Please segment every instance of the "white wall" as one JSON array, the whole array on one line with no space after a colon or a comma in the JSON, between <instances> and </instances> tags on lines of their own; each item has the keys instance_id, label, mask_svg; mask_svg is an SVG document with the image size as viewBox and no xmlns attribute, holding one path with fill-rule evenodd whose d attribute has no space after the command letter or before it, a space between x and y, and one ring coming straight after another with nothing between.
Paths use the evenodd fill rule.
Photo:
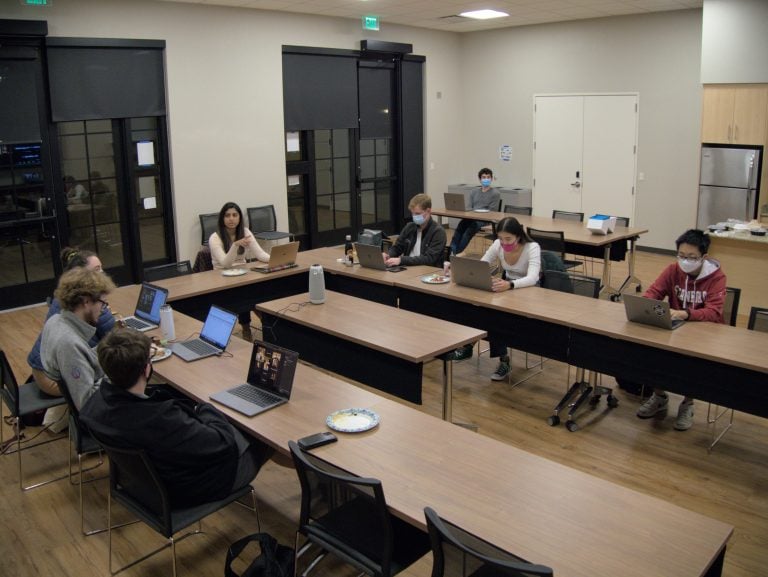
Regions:
<instances>
[{"instance_id":1,"label":"white wall","mask_svg":"<svg viewBox=\"0 0 768 577\"><path fill-rule=\"evenodd\" d=\"M720 83L768 83L768 0L704 0L703 9L701 72L701 84Z\"/></svg>"}]
</instances>

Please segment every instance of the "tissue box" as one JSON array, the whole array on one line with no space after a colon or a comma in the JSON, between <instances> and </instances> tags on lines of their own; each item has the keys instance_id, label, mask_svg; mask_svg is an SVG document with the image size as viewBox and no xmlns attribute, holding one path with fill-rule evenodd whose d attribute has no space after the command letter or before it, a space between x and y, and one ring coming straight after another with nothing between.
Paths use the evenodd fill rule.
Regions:
<instances>
[{"instance_id":1,"label":"tissue box","mask_svg":"<svg viewBox=\"0 0 768 577\"><path fill-rule=\"evenodd\" d=\"M382 231L378 230L364 229L364 231L358 235L358 243L363 244L375 246L381 246L382 240Z\"/></svg>"},{"instance_id":2,"label":"tissue box","mask_svg":"<svg viewBox=\"0 0 768 577\"><path fill-rule=\"evenodd\" d=\"M614 231L616 224L616 217L597 214L592 216L588 219L587 228L594 234L605 235Z\"/></svg>"}]
</instances>

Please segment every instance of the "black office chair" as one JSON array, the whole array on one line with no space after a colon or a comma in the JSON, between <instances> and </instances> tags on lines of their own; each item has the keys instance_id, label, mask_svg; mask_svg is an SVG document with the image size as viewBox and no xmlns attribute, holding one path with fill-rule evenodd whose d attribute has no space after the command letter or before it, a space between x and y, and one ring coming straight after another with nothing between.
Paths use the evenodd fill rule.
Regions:
<instances>
[{"instance_id":1,"label":"black office chair","mask_svg":"<svg viewBox=\"0 0 768 577\"><path fill-rule=\"evenodd\" d=\"M483 540L438 516L433 509L426 507L424 511L433 555L433 565L431 577L461 576L484 577L498 576L507 577L553 576L553 570L546 566L527 563L518 557Z\"/></svg>"},{"instance_id":2,"label":"black office chair","mask_svg":"<svg viewBox=\"0 0 768 577\"><path fill-rule=\"evenodd\" d=\"M149 282L186 275L192 273L192 266L189 260L172 263L169 263L152 267L148 267L144 269L144 280Z\"/></svg>"},{"instance_id":3,"label":"black office chair","mask_svg":"<svg viewBox=\"0 0 768 577\"><path fill-rule=\"evenodd\" d=\"M295 442L291 441L289 445L302 490L299 528L296 535L296 561L314 546L321 550L301 575L307 575L327 553L331 553L369 575L388 577L401 572L429 551L429 540L425 533L388 512L381 482L377 479L356 477L302 450ZM299 535L303 535L307 540L299 551Z\"/></svg>"},{"instance_id":4,"label":"black office chair","mask_svg":"<svg viewBox=\"0 0 768 577\"><path fill-rule=\"evenodd\" d=\"M217 232L218 228L218 221L219 213L208 213L204 214L199 214L199 218L201 227L201 245L207 246L210 237L212 233Z\"/></svg>"},{"instance_id":5,"label":"black office chair","mask_svg":"<svg viewBox=\"0 0 768 577\"><path fill-rule=\"evenodd\" d=\"M229 495L222 499L187 508L172 508L167 488L144 451L140 449L117 447L96 436L97 440L109 457L110 465L110 489L108 497L108 560L110 573L114 575L143 561L170 546L172 557L173 577L177 575L176 551L175 544L189 536L202 533L201 524L202 519L250 493L253 503L253 509L258 515L255 497L252 486L248 485L233 491ZM112 500L121 504L141 521L168 540L164 545L117 570L113 570L112 531L119 526L112 527ZM198 523L198 528L175 539L174 535L195 523Z\"/></svg>"},{"instance_id":6,"label":"black office chair","mask_svg":"<svg viewBox=\"0 0 768 577\"><path fill-rule=\"evenodd\" d=\"M271 241L273 242L288 238L293 241L294 237L293 233L277 231L277 225L274 205L268 205L264 206L247 208L249 224L249 228L257 240Z\"/></svg>"},{"instance_id":7,"label":"black office chair","mask_svg":"<svg viewBox=\"0 0 768 577\"><path fill-rule=\"evenodd\" d=\"M758 307L753 306L751 309L748 324L748 329L763 332L768 332L768 308Z\"/></svg>"},{"instance_id":8,"label":"black office chair","mask_svg":"<svg viewBox=\"0 0 768 577\"><path fill-rule=\"evenodd\" d=\"M568 431L573 432L577 431L579 427L575 420L574 415L585 401L589 400L589 405L593 407L599 403L602 395L606 395L607 406L614 409L619 403L618 398L614 396L611 388L598 384L599 375L591 370L588 381L585 377L586 370L577 366L575 380L553 410L553 414L548 419L548 425L557 426L560 422L560 414L564 409L568 408L567 419L565 425ZM549 289L575 294L591 298L598 298L600 290L601 279L548 269L544 274L543 286ZM567 378L570 379L570 365Z\"/></svg>"},{"instance_id":9,"label":"black office chair","mask_svg":"<svg viewBox=\"0 0 768 577\"><path fill-rule=\"evenodd\" d=\"M504 205L504 212L510 214L515 214L527 216L532 216L532 207L517 206L509 205Z\"/></svg>"},{"instance_id":10,"label":"black office chair","mask_svg":"<svg viewBox=\"0 0 768 577\"><path fill-rule=\"evenodd\" d=\"M542 251L546 250L551 251L559 255L566 269L571 269L583 265L583 261L569 260L565 259L565 243L563 231L546 231L527 227L527 231L532 240L538 243Z\"/></svg>"},{"instance_id":11,"label":"black office chair","mask_svg":"<svg viewBox=\"0 0 768 577\"><path fill-rule=\"evenodd\" d=\"M22 417L54 407L64 405L64 398L49 395L40 390L36 382L32 381L19 386L6 355L4 351L0 350L0 368L1 384L0 395L3 399L0 403L0 447L4 449L15 442L16 449L3 454L17 453L18 457L19 481L19 486L22 491L33 489L66 478L66 474L44 481L25 486L24 482L22 460L22 452L55 441L68 438L66 434L62 434L57 437L22 447ZM14 436L6 441L3 436L4 405L8 408L12 422L12 428Z\"/></svg>"},{"instance_id":12,"label":"black office chair","mask_svg":"<svg viewBox=\"0 0 768 577\"><path fill-rule=\"evenodd\" d=\"M558 219L563 220L567 220L579 222L583 222L584 218L584 212L574 212L558 210L552 210L552 219L556 220Z\"/></svg>"}]
</instances>

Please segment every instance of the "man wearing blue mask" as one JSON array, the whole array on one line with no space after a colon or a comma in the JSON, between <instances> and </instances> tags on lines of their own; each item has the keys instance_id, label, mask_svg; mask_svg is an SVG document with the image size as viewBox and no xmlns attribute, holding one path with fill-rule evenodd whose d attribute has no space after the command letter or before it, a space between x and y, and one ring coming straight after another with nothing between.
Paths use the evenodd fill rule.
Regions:
<instances>
[{"instance_id":1,"label":"man wearing blue mask","mask_svg":"<svg viewBox=\"0 0 768 577\"><path fill-rule=\"evenodd\" d=\"M444 252L446 241L445 229L431 218L432 200L427 194L417 194L410 201L408 207L412 216L412 222L407 223L388 253L382 253L386 266L411 265L425 265L443 268Z\"/></svg>"},{"instance_id":2,"label":"man wearing blue mask","mask_svg":"<svg viewBox=\"0 0 768 577\"><path fill-rule=\"evenodd\" d=\"M493 171L489 168L482 168L478 173L478 177L481 185L470 192L470 205L468 210L476 210L497 211L499 208L500 194L498 190L491 187L493 179ZM489 223L476 220L462 219L459 223L452 238L451 245L451 254L453 255L462 253L466 248L473 237L481 228Z\"/></svg>"}]
</instances>

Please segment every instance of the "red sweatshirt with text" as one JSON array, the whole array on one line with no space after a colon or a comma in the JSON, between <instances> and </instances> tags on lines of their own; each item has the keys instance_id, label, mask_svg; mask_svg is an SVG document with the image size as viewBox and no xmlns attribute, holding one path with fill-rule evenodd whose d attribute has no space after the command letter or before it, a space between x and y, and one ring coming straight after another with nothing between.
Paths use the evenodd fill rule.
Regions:
<instances>
[{"instance_id":1,"label":"red sweatshirt with text","mask_svg":"<svg viewBox=\"0 0 768 577\"><path fill-rule=\"evenodd\" d=\"M682 271L676 262L669 265L649 288L644 293L645 297L662 300L667 296L671 308L677 310L688 310L690 321L705 321L723 323L723 308L726 291L726 277L720 268L719 262L713 259L706 259L699 274L694 277Z\"/></svg>"}]
</instances>

